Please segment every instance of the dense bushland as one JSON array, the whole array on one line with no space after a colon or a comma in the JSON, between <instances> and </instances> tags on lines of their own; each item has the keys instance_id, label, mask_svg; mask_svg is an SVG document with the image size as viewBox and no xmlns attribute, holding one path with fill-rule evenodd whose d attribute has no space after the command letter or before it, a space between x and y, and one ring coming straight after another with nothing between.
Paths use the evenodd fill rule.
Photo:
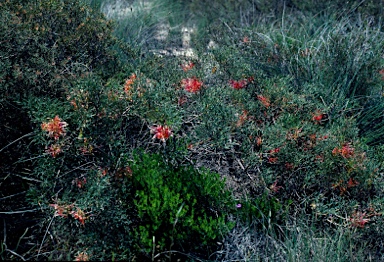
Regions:
<instances>
[{"instance_id":1,"label":"dense bushland","mask_svg":"<svg viewBox=\"0 0 384 262\"><path fill-rule=\"evenodd\" d=\"M383 168L383 101L384 65L382 21L382 6L374 1L349 1L347 5L337 1L212 1L192 1L186 6L177 1L155 1L147 7L135 1L129 2L136 10L113 22L99 12L109 2L93 1L87 3L62 0L36 1L8 0L1 3L0 57L0 104L2 111L0 128L1 212L4 232L0 252L1 258L9 260L162 260L255 261L260 260L295 261L364 261L370 258L383 259L383 199L384 191ZM193 57L157 55L153 48L174 49L182 26L198 24L190 42L195 52ZM160 45L155 36L159 21L170 25L168 34Z\"/></svg>"}]
</instances>

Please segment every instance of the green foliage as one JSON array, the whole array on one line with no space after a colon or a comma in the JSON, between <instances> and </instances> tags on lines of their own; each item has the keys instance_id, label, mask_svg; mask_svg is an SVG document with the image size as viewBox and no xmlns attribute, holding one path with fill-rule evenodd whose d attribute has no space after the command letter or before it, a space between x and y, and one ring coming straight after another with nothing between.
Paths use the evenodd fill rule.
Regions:
<instances>
[{"instance_id":1,"label":"green foliage","mask_svg":"<svg viewBox=\"0 0 384 262\"><path fill-rule=\"evenodd\" d=\"M141 154L134 156L134 160L129 165L132 171L131 175L133 190L132 194L140 222L135 231L139 241L139 245L147 252L151 252L153 245L157 246L156 251L170 250L184 246L192 246L197 250L202 247L198 244L207 245L232 228L226 221L226 214L232 210L234 203L229 192L224 187L224 183L217 174L207 171L199 171L190 166L172 166L164 162L161 155Z\"/></svg>"},{"instance_id":2,"label":"green foliage","mask_svg":"<svg viewBox=\"0 0 384 262\"><path fill-rule=\"evenodd\" d=\"M382 244L374 240L382 238L384 185L382 134L383 34L380 20L366 19L366 14L376 6L374 1L355 2L235 1L156 1L149 5L132 1L132 10L114 23L82 2L59 0L29 1L9 0L1 3L0 48L0 108L5 113L0 116L1 193L5 215L17 216L22 205L36 221L28 238L15 227L26 219L21 215L8 230L15 230L11 241L2 239L0 255L3 260L15 258L61 260L128 260L163 259L179 254L181 259L219 258L229 260L257 259L308 260L322 258L322 246L329 248L334 259L375 256L379 261ZM173 57L168 49L179 48L181 29L201 21L190 45L196 50L194 57ZM255 236L263 236L264 254L252 253ZM97 9L105 9L105 1L86 1ZM157 37L158 28L169 28L168 36L161 39ZM24 202L12 202L19 193ZM373 16L383 11L378 7ZM32 249L30 238L37 244Z\"/></svg>"},{"instance_id":3,"label":"green foliage","mask_svg":"<svg viewBox=\"0 0 384 262\"><path fill-rule=\"evenodd\" d=\"M254 221L261 221L260 225L265 229L269 229L275 226L275 225L282 224L286 217L291 201L286 201L286 203L283 203L271 194L266 192L256 198L251 198L240 204L238 208L238 213L240 217L243 221L247 223L251 223Z\"/></svg>"},{"instance_id":4,"label":"green foliage","mask_svg":"<svg viewBox=\"0 0 384 262\"><path fill-rule=\"evenodd\" d=\"M116 63L110 49L114 42L112 35L112 23L106 20L102 14L94 11L80 1L75 3L68 1L25 1L13 0L2 3L1 39L4 39L1 47L2 65L2 87L1 91L14 99L27 96L29 94L48 96L57 96L68 85L70 80L80 77L91 70L96 70L99 66L104 66L104 70L112 63Z\"/></svg>"}]
</instances>

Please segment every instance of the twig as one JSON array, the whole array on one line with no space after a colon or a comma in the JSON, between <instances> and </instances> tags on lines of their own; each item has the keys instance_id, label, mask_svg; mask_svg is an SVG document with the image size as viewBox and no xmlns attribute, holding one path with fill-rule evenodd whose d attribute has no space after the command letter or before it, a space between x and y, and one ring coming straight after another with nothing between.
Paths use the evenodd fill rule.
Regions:
<instances>
[{"instance_id":1,"label":"twig","mask_svg":"<svg viewBox=\"0 0 384 262\"><path fill-rule=\"evenodd\" d=\"M0 212L0 214L4 214L8 215L13 214L18 214L30 212L34 212L38 210L40 210L40 208L36 208L36 209L25 210L13 211Z\"/></svg>"},{"instance_id":2,"label":"twig","mask_svg":"<svg viewBox=\"0 0 384 262\"><path fill-rule=\"evenodd\" d=\"M242 169L245 170L244 166L243 165L240 160L241 159L237 159L236 157L236 159Z\"/></svg>"},{"instance_id":3,"label":"twig","mask_svg":"<svg viewBox=\"0 0 384 262\"><path fill-rule=\"evenodd\" d=\"M89 161L91 162L88 162L72 169L73 170L70 170L65 173L64 172L61 176L57 177L60 178L76 170L81 168L82 167L92 164L96 163L93 161Z\"/></svg>"},{"instance_id":4,"label":"twig","mask_svg":"<svg viewBox=\"0 0 384 262\"><path fill-rule=\"evenodd\" d=\"M21 192L11 195L0 198L0 202L1 201L5 199L13 197L19 195L26 193L28 191L24 191L22 192Z\"/></svg>"},{"instance_id":5,"label":"twig","mask_svg":"<svg viewBox=\"0 0 384 262\"><path fill-rule=\"evenodd\" d=\"M11 250L6 248L5 251L7 251L13 254L14 255L18 256L20 258L24 261L26 261L26 259L22 256Z\"/></svg>"},{"instance_id":6,"label":"twig","mask_svg":"<svg viewBox=\"0 0 384 262\"><path fill-rule=\"evenodd\" d=\"M42 154L28 159L20 160L16 161L14 164L24 163L25 162L39 158L43 157L48 154L48 153L46 154Z\"/></svg>"},{"instance_id":7,"label":"twig","mask_svg":"<svg viewBox=\"0 0 384 262\"><path fill-rule=\"evenodd\" d=\"M45 240L47 234L52 223L55 216L53 215L49 224L45 233L42 241L38 251L37 257L36 259L38 260L41 250L43 244Z\"/></svg>"},{"instance_id":8,"label":"twig","mask_svg":"<svg viewBox=\"0 0 384 262\"><path fill-rule=\"evenodd\" d=\"M224 20L220 19L229 30L234 34L235 34L235 33L231 28Z\"/></svg>"},{"instance_id":9,"label":"twig","mask_svg":"<svg viewBox=\"0 0 384 262\"><path fill-rule=\"evenodd\" d=\"M32 178L25 177L17 174L13 174L13 175L21 178L28 181L32 181L41 183L44 181L36 179Z\"/></svg>"},{"instance_id":10,"label":"twig","mask_svg":"<svg viewBox=\"0 0 384 262\"><path fill-rule=\"evenodd\" d=\"M152 257L152 261L154 261L156 256L154 256L155 252L155 236L153 236L153 242Z\"/></svg>"},{"instance_id":11,"label":"twig","mask_svg":"<svg viewBox=\"0 0 384 262\"><path fill-rule=\"evenodd\" d=\"M17 250L20 244L21 239L25 236L28 231L29 228L27 228L23 234L19 239L16 246L15 250Z\"/></svg>"},{"instance_id":12,"label":"twig","mask_svg":"<svg viewBox=\"0 0 384 262\"><path fill-rule=\"evenodd\" d=\"M34 132L29 132L31 133L26 134L10 143L1 149L0 148L0 153L5 149L13 144L26 137L30 136L34 134Z\"/></svg>"},{"instance_id":13,"label":"twig","mask_svg":"<svg viewBox=\"0 0 384 262\"><path fill-rule=\"evenodd\" d=\"M3 243L5 246L6 248L6 223L4 218L3 220L4 227L3 238Z\"/></svg>"}]
</instances>

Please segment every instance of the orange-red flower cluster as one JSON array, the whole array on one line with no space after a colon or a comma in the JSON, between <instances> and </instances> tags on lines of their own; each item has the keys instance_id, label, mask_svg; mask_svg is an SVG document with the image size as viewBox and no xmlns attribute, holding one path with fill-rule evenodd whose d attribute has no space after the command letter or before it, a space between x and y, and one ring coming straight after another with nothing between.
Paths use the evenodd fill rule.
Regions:
<instances>
[{"instance_id":1,"label":"orange-red flower cluster","mask_svg":"<svg viewBox=\"0 0 384 262\"><path fill-rule=\"evenodd\" d=\"M317 124L318 124L322 121L327 117L327 115L319 111L317 111L314 115L313 113L312 121L313 121Z\"/></svg>"},{"instance_id":2,"label":"orange-red flower cluster","mask_svg":"<svg viewBox=\"0 0 384 262\"><path fill-rule=\"evenodd\" d=\"M50 204L49 206L53 207L55 210L55 216L58 216L66 218L70 215L75 219L77 220L83 225L85 224L85 220L86 220L90 217L86 215L89 213L86 213L82 210L80 208L76 207L76 211L73 211L74 205L75 204L66 205Z\"/></svg>"},{"instance_id":3,"label":"orange-red flower cluster","mask_svg":"<svg viewBox=\"0 0 384 262\"><path fill-rule=\"evenodd\" d=\"M268 157L268 161L270 164L274 164L277 163L278 159L277 157Z\"/></svg>"},{"instance_id":4,"label":"orange-red flower cluster","mask_svg":"<svg viewBox=\"0 0 384 262\"><path fill-rule=\"evenodd\" d=\"M261 95L258 95L257 98L267 109L270 105L270 100L267 98Z\"/></svg>"},{"instance_id":5,"label":"orange-red flower cluster","mask_svg":"<svg viewBox=\"0 0 384 262\"><path fill-rule=\"evenodd\" d=\"M277 186L277 182L278 182L277 180L269 187L271 191L275 192L273 193L278 193L279 189L283 188L281 187L283 186Z\"/></svg>"},{"instance_id":6,"label":"orange-red flower cluster","mask_svg":"<svg viewBox=\"0 0 384 262\"><path fill-rule=\"evenodd\" d=\"M136 74L133 73L126 81L124 85L124 89L125 93L129 94L130 90L131 90L132 86L134 83L137 77Z\"/></svg>"},{"instance_id":7,"label":"orange-red flower cluster","mask_svg":"<svg viewBox=\"0 0 384 262\"><path fill-rule=\"evenodd\" d=\"M245 87L246 87L246 86L248 83L248 81L244 79L245 80L238 80L240 81L233 80L229 80L229 84L235 89L241 89Z\"/></svg>"},{"instance_id":8,"label":"orange-red flower cluster","mask_svg":"<svg viewBox=\"0 0 384 262\"><path fill-rule=\"evenodd\" d=\"M75 261L89 261L89 256L85 251L80 253L75 257Z\"/></svg>"},{"instance_id":9,"label":"orange-red flower cluster","mask_svg":"<svg viewBox=\"0 0 384 262\"><path fill-rule=\"evenodd\" d=\"M84 211L79 208L78 207L76 212L72 210L70 214L74 217L72 218L76 219L83 225L85 224L85 220L87 220L89 218Z\"/></svg>"},{"instance_id":10,"label":"orange-red flower cluster","mask_svg":"<svg viewBox=\"0 0 384 262\"><path fill-rule=\"evenodd\" d=\"M262 137L261 136L257 136L256 139L256 146L259 147L262 145L263 141Z\"/></svg>"},{"instance_id":11,"label":"orange-red flower cluster","mask_svg":"<svg viewBox=\"0 0 384 262\"><path fill-rule=\"evenodd\" d=\"M314 115L312 119L312 120L316 122L320 122L323 118L323 114L318 114L320 115Z\"/></svg>"},{"instance_id":12,"label":"orange-red flower cluster","mask_svg":"<svg viewBox=\"0 0 384 262\"><path fill-rule=\"evenodd\" d=\"M381 75L383 82L384 80L384 69L380 69L382 70L379 70L379 74Z\"/></svg>"},{"instance_id":13,"label":"orange-red flower cluster","mask_svg":"<svg viewBox=\"0 0 384 262\"><path fill-rule=\"evenodd\" d=\"M345 183L343 182L345 181L341 180L337 183L332 185L333 188L335 189L339 189L340 191L340 195L344 195L348 188L356 187L355 186L359 185L359 182L355 180L355 179L351 177L348 181L349 182Z\"/></svg>"},{"instance_id":14,"label":"orange-red flower cluster","mask_svg":"<svg viewBox=\"0 0 384 262\"><path fill-rule=\"evenodd\" d=\"M71 210L73 206L73 204L69 205L63 205L53 204L48 205L52 207L55 209L55 216L66 217L67 217Z\"/></svg>"},{"instance_id":15,"label":"orange-red flower cluster","mask_svg":"<svg viewBox=\"0 0 384 262\"><path fill-rule=\"evenodd\" d=\"M333 156L340 155L345 158L350 158L354 156L354 149L349 143L345 143L341 148L335 147L332 151Z\"/></svg>"},{"instance_id":16,"label":"orange-red flower cluster","mask_svg":"<svg viewBox=\"0 0 384 262\"><path fill-rule=\"evenodd\" d=\"M285 168L288 170L290 170L294 169L294 164L289 162L286 162L285 164Z\"/></svg>"},{"instance_id":17,"label":"orange-red flower cluster","mask_svg":"<svg viewBox=\"0 0 384 262\"><path fill-rule=\"evenodd\" d=\"M184 65L181 65L182 68L184 72L186 72L192 69L195 65L193 62L190 62Z\"/></svg>"},{"instance_id":18,"label":"orange-red flower cluster","mask_svg":"<svg viewBox=\"0 0 384 262\"><path fill-rule=\"evenodd\" d=\"M239 119L236 124L236 127L239 127L243 125L248 118L248 112L247 110L243 110L242 114L239 117Z\"/></svg>"},{"instance_id":19,"label":"orange-red flower cluster","mask_svg":"<svg viewBox=\"0 0 384 262\"><path fill-rule=\"evenodd\" d=\"M250 40L248 36L244 36L242 40L243 43L250 43Z\"/></svg>"},{"instance_id":20,"label":"orange-red flower cluster","mask_svg":"<svg viewBox=\"0 0 384 262\"><path fill-rule=\"evenodd\" d=\"M366 216L366 214L365 212L363 213L359 211L357 212L355 211L351 216L349 219L351 223L351 226L355 227L364 228L365 224L369 222L371 220L367 218L365 218Z\"/></svg>"},{"instance_id":21,"label":"orange-red flower cluster","mask_svg":"<svg viewBox=\"0 0 384 262\"><path fill-rule=\"evenodd\" d=\"M150 127L150 133L154 135L152 139L158 139L164 142L170 137L173 135L172 131L169 127L165 126L164 126L158 125L160 126L154 126Z\"/></svg>"},{"instance_id":22,"label":"orange-red flower cluster","mask_svg":"<svg viewBox=\"0 0 384 262\"><path fill-rule=\"evenodd\" d=\"M41 126L42 130L47 131L48 131L48 135L49 137L53 137L55 140L59 139L60 136L64 136L65 134L65 128L68 124L67 123L62 121L58 116L54 116L56 117L52 119L48 122L45 122L41 124Z\"/></svg>"},{"instance_id":23,"label":"orange-red flower cluster","mask_svg":"<svg viewBox=\"0 0 384 262\"><path fill-rule=\"evenodd\" d=\"M280 152L280 148L275 148L273 149L268 151L268 152L270 155L268 157L268 163L273 164L278 162L278 157L274 156L276 154Z\"/></svg>"},{"instance_id":24,"label":"orange-red flower cluster","mask_svg":"<svg viewBox=\"0 0 384 262\"><path fill-rule=\"evenodd\" d=\"M50 147L45 151L48 153L54 158L59 154L62 152L61 147L59 144L52 144L54 145L50 145Z\"/></svg>"},{"instance_id":25,"label":"orange-red flower cluster","mask_svg":"<svg viewBox=\"0 0 384 262\"><path fill-rule=\"evenodd\" d=\"M190 78L187 78L182 80L181 83L182 87L188 92L192 93L196 93L196 92L200 91L201 88L203 84L201 81L194 77Z\"/></svg>"},{"instance_id":26,"label":"orange-red flower cluster","mask_svg":"<svg viewBox=\"0 0 384 262\"><path fill-rule=\"evenodd\" d=\"M72 182L79 188L83 188L85 185L87 181L85 177L81 178L77 178Z\"/></svg>"},{"instance_id":27,"label":"orange-red flower cluster","mask_svg":"<svg viewBox=\"0 0 384 262\"><path fill-rule=\"evenodd\" d=\"M269 153L272 154L278 153L280 150L280 148L275 148L271 150L270 149Z\"/></svg>"},{"instance_id":28,"label":"orange-red flower cluster","mask_svg":"<svg viewBox=\"0 0 384 262\"><path fill-rule=\"evenodd\" d=\"M354 179L352 177L348 180L347 185L348 188L356 186L360 183Z\"/></svg>"}]
</instances>

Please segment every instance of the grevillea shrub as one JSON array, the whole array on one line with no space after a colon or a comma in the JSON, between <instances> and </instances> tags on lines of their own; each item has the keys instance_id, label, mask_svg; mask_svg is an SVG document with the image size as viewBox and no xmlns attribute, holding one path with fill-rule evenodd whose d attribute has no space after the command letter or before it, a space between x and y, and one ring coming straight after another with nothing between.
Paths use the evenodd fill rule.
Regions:
<instances>
[{"instance_id":1,"label":"grevillea shrub","mask_svg":"<svg viewBox=\"0 0 384 262\"><path fill-rule=\"evenodd\" d=\"M184 252L202 252L202 257L215 250L207 248L215 241L220 238L232 227L226 217L234 208L232 197L219 175L205 170L198 170L183 161L186 149L184 138L176 133L170 126L158 124L148 125L146 118L152 119L157 114L162 115L162 111L154 104L148 107L148 100L154 91L152 85L142 80L144 75L134 76L128 73L125 80L119 84L112 79L106 83L96 75L91 74L87 77L74 82L68 90L65 102L55 99L30 99L28 105L31 119L35 126L36 133L33 142L36 152L33 171L28 176L41 183L32 184L28 194L31 203L45 206L44 212L48 218L42 223L55 231L56 241L46 240L46 244L60 247L50 251L48 256L53 259L63 259L67 256L73 257L84 252L92 259L129 259L135 256L152 256L169 250ZM154 144L145 150L161 152L161 154L133 153L134 149L147 144ZM155 115L144 114L146 108L153 108ZM76 248L69 243L80 243ZM156 254L152 253L152 247L156 247ZM202 244L192 245L195 241Z\"/></svg>"},{"instance_id":2,"label":"grevillea shrub","mask_svg":"<svg viewBox=\"0 0 384 262\"><path fill-rule=\"evenodd\" d=\"M40 145L30 142L39 139L35 135L41 131L40 125L54 119L56 115L64 122L69 120L68 111L69 107L65 106L67 90L71 85L72 81L84 77L91 72L98 72L102 75L107 75L119 67L118 59L113 50L117 45L112 33L112 23L106 20L103 14L91 9L81 1L44 1L9 0L0 2L0 108L2 112L0 116L0 164L2 183L2 190L1 197L20 194L20 198L14 198L3 208L9 210L29 209L25 201L25 192L31 185L26 178L38 163L34 161L32 155L47 154L59 160L67 148L66 139L71 136L70 132L65 136L49 137L41 150ZM16 246L23 250L28 250L32 248L18 243L25 230L18 226L14 230L13 225L9 227L8 248L12 249ZM35 223L39 214L35 212L30 212L13 219L18 224L26 224ZM47 163L45 175L42 180L49 184L49 171L57 164ZM74 124L70 123L65 129L70 131ZM5 224L12 223L12 219L6 219ZM60 129L50 132L55 136ZM47 109L44 115L40 113ZM27 236L33 230L28 230Z\"/></svg>"},{"instance_id":3,"label":"grevillea shrub","mask_svg":"<svg viewBox=\"0 0 384 262\"><path fill-rule=\"evenodd\" d=\"M307 241L315 240L322 247L324 232L332 237L346 235L354 242L348 251L351 258L356 248L380 261L383 218L383 147L366 145L382 132L381 116L382 80L382 31L369 25L354 27L355 20L333 21L318 29L313 17L285 18L272 23L261 21L255 28L236 28L230 23L213 24L212 36L217 45L212 48L200 48L195 58L164 57L144 54L135 60L121 50L117 53L127 62L122 66L112 57L116 46L96 42L99 37L111 44L116 42L97 34L62 34L63 40L58 35L57 43L84 45L84 49L61 45L63 60L54 60L54 67L48 58L55 55L55 42L51 47L49 26L87 33L101 26L101 33L111 34L109 22L86 18L93 13L81 4L72 13L86 16L70 19L70 14L59 14L74 7L67 1L8 1L2 4L4 14L1 34L6 45L15 52L15 65L6 48L0 48L6 58L1 82L2 94L1 106L8 114L1 115L2 145L0 149L3 174L1 200L11 200L19 192L28 203L22 207L7 201L5 214L19 215L16 226L23 223L28 210L35 222L32 230L13 231L17 227L6 218L7 239L2 238L1 258L49 259L54 260L165 260L178 253L177 259L211 259L222 250L236 250L225 257L236 256L235 261L247 258L255 236L261 236L267 243L273 228L277 233L271 246L281 242L280 254L273 253L273 248L260 257L289 259L290 236L300 238L299 226L311 224L314 229ZM48 26L34 28L37 17L43 17ZM46 9L58 16L40 14L40 5L52 6ZM42 65L24 58L37 59L35 53L41 49ZM362 128L372 128L375 133L368 137ZM352 41L357 41L352 53L347 51ZM33 40L36 34L44 37L41 42ZM336 250L347 246L333 242ZM34 64L43 80L35 76ZM67 59L67 50L77 61ZM22 77L34 75L30 83ZM312 248L306 248L311 251L306 260L311 260ZM24 49L33 55L25 57ZM37 16L29 14L34 10L38 12ZM369 248L361 249L364 242ZM71 21L78 21L74 28ZM22 37L10 37L19 33Z\"/></svg>"}]
</instances>

